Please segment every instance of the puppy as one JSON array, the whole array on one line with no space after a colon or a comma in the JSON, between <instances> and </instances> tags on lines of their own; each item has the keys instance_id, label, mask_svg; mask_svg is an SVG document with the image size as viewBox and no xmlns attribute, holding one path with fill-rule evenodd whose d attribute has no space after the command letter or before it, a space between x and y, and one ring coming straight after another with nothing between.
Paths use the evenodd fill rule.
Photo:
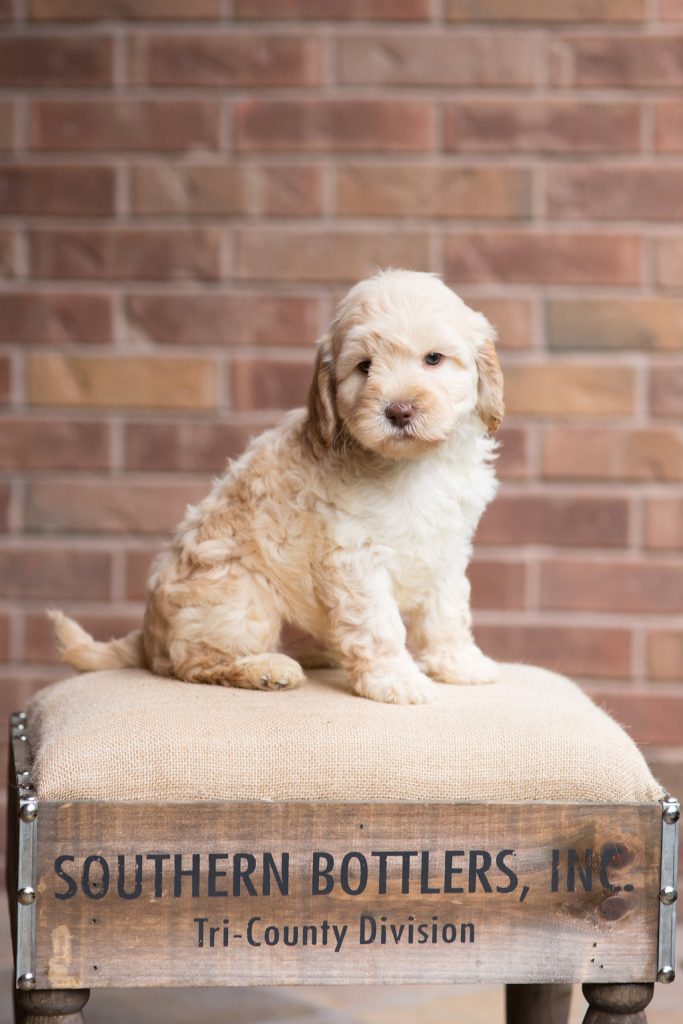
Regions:
<instances>
[{"instance_id":1,"label":"puppy","mask_svg":"<svg viewBox=\"0 0 683 1024\"><path fill-rule=\"evenodd\" d=\"M339 305L329 331L320 342L307 408L290 412L280 425L256 438L197 507L190 507L171 544L158 560L151 576L143 630L109 643L99 643L59 612L51 612L63 660L79 670L145 665L155 673L187 681L270 690L296 687L304 678L301 664L277 650L284 621L311 634L347 671L357 694L382 702L421 703L436 695L436 684L481 684L496 681L496 665L473 644L466 573L475 526L497 489L492 464L494 434L503 416L503 384L491 325L432 274L389 269L354 286Z\"/></svg>"}]
</instances>

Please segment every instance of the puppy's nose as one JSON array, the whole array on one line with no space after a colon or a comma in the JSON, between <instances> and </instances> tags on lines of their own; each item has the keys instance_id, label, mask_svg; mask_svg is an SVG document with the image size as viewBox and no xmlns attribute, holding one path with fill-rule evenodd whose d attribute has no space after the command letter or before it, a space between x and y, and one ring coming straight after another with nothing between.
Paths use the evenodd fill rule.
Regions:
<instances>
[{"instance_id":1,"label":"puppy's nose","mask_svg":"<svg viewBox=\"0 0 683 1024\"><path fill-rule=\"evenodd\" d=\"M413 419L416 410L413 404L407 401L402 401L398 402L393 402L387 405L385 412L386 417L395 425L400 427L404 427Z\"/></svg>"}]
</instances>

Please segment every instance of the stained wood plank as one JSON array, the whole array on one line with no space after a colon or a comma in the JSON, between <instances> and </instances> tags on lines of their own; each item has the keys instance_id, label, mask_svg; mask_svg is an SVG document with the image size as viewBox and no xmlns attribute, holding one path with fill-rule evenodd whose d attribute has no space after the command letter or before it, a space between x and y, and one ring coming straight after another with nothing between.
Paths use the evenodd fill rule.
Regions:
<instances>
[{"instance_id":1,"label":"stained wood plank","mask_svg":"<svg viewBox=\"0 0 683 1024\"><path fill-rule=\"evenodd\" d=\"M656 972L660 814L659 805L514 804L488 805L296 803L109 804L95 803L41 803L39 815L37 921L37 978L39 987L67 987L429 982L617 982L653 980ZM119 889L119 857L123 857L122 893Z\"/></svg>"}]
</instances>

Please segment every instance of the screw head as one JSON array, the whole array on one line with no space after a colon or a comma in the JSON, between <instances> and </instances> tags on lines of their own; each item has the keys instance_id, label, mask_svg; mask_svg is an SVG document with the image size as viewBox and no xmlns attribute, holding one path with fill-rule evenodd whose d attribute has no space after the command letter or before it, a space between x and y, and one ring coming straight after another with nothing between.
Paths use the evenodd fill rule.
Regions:
<instances>
[{"instance_id":1,"label":"screw head","mask_svg":"<svg viewBox=\"0 0 683 1024\"><path fill-rule=\"evenodd\" d=\"M668 905L673 904L677 899L678 895L676 890L673 886L667 885L660 890L659 897L661 903Z\"/></svg>"},{"instance_id":2,"label":"screw head","mask_svg":"<svg viewBox=\"0 0 683 1024\"><path fill-rule=\"evenodd\" d=\"M37 817L38 809L38 804L35 798L31 797L21 801L20 808L20 818L25 822L31 822Z\"/></svg>"},{"instance_id":3,"label":"screw head","mask_svg":"<svg viewBox=\"0 0 683 1024\"><path fill-rule=\"evenodd\" d=\"M673 966L669 965L666 965L660 969L657 976L657 981L667 984L672 982L675 977L675 970Z\"/></svg>"},{"instance_id":4,"label":"screw head","mask_svg":"<svg viewBox=\"0 0 683 1024\"><path fill-rule=\"evenodd\" d=\"M662 802L662 814L664 822L670 824L674 824L679 820L680 814L680 802L671 796L665 796Z\"/></svg>"},{"instance_id":5,"label":"screw head","mask_svg":"<svg viewBox=\"0 0 683 1024\"><path fill-rule=\"evenodd\" d=\"M23 991L30 991L36 988L36 982L34 974L31 972L27 972L18 978L17 983L17 988Z\"/></svg>"},{"instance_id":6,"label":"screw head","mask_svg":"<svg viewBox=\"0 0 683 1024\"><path fill-rule=\"evenodd\" d=\"M18 902L23 905L30 905L35 901L36 895L35 889L31 886L26 886L19 889L17 895Z\"/></svg>"}]
</instances>

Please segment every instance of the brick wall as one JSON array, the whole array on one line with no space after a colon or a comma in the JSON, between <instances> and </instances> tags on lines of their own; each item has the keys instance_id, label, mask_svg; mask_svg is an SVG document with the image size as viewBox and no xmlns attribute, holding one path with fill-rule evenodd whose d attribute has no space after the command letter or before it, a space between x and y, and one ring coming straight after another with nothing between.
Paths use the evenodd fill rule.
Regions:
<instances>
[{"instance_id":1,"label":"brick wall","mask_svg":"<svg viewBox=\"0 0 683 1024\"><path fill-rule=\"evenodd\" d=\"M346 284L387 263L436 271L498 325L507 383L501 495L482 523L472 572L478 636L493 656L541 662L581 678L643 742L664 776L673 779L681 756L683 697L683 4L678 0L215 0L0 0L0 438L2 537L0 544L0 658L5 711L58 673L42 609L58 604L103 638L139 623L148 557L247 437L304 397L315 341Z\"/></svg>"}]
</instances>

